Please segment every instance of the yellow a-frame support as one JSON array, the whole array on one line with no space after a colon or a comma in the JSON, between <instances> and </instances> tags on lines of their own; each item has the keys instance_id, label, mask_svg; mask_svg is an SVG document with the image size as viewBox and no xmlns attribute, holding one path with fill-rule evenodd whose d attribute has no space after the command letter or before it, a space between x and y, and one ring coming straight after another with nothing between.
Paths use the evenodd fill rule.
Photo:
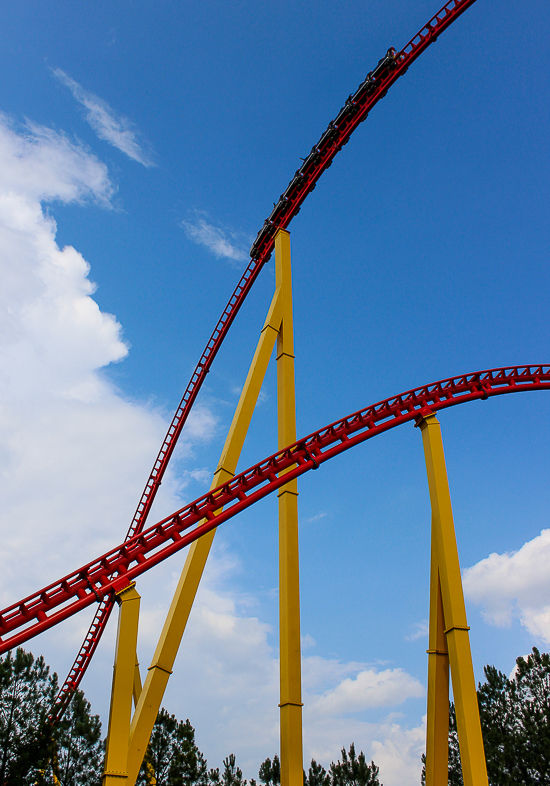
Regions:
<instances>
[{"instance_id":1,"label":"yellow a-frame support","mask_svg":"<svg viewBox=\"0 0 550 786\"><path fill-rule=\"evenodd\" d=\"M428 701L426 763L426 786L448 786L449 681L449 666L451 671L464 786L488 786L488 782L466 614L452 511L440 425L435 415L428 415L419 423L422 433L432 512L432 527L428 679Z\"/></svg>"},{"instance_id":2,"label":"yellow a-frame support","mask_svg":"<svg viewBox=\"0 0 550 786\"><path fill-rule=\"evenodd\" d=\"M132 585L119 593L120 610L103 786L134 786L162 700L215 534L215 529L194 542L191 546L152 661L142 689L136 654L139 596ZM291 268L289 232L279 230L275 239L276 289L211 486L213 488L230 479L234 474L273 349L277 340L279 447L284 447L296 440ZM302 743L300 624L298 546L297 483L295 479L282 487L279 493L280 545L281 733L281 786L303 786ZM136 702L135 712L130 722L132 693Z\"/></svg>"}]
</instances>

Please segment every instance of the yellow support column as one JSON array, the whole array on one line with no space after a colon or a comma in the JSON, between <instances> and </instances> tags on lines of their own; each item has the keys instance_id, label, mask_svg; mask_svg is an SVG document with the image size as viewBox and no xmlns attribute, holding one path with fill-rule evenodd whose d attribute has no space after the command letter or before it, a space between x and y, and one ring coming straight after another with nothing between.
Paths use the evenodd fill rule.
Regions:
<instances>
[{"instance_id":1,"label":"yellow support column","mask_svg":"<svg viewBox=\"0 0 550 786\"><path fill-rule=\"evenodd\" d=\"M133 692L133 696L134 706L138 706L137 705L142 688L141 674L140 673L139 662L137 658L137 652L136 657L134 671Z\"/></svg>"},{"instance_id":2,"label":"yellow support column","mask_svg":"<svg viewBox=\"0 0 550 786\"><path fill-rule=\"evenodd\" d=\"M213 529L191 545L167 618L132 719L128 757L128 786L134 786L151 734L197 591L215 534ZM272 301L237 407L211 487L215 487L228 480L234 475L240 454L281 324L282 314L281 290L277 288Z\"/></svg>"},{"instance_id":3,"label":"yellow support column","mask_svg":"<svg viewBox=\"0 0 550 786\"><path fill-rule=\"evenodd\" d=\"M456 711L458 734L464 782L464 786L488 786L488 782L470 645L452 510L440 426L435 415L429 415L420 422L422 432L432 511L432 534L439 574L445 631Z\"/></svg>"},{"instance_id":4,"label":"yellow support column","mask_svg":"<svg viewBox=\"0 0 550 786\"><path fill-rule=\"evenodd\" d=\"M115 595L120 606L113 678L108 732L107 737L104 772L102 782L103 786L118 786L123 783L127 783L127 765L133 690L136 664L136 654L140 599L134 583L132 583Z\"/></svg>"},{"instance_id":5,"label":"yellow support column","mask_svg":"<svg viewBox=\"0 0 550 786\"><path fill-rule=\"evenodd\" d=\"M449 658L447 648L439 572L435 551L434 537L432 532L432 543L430 589L430 608L428 666L427 736L426 745L426 786L448 786L448 742L449 720Z\"/></svg>"},{"instance_id":6,"label":"yellow support column","mask_svg":"<svg viewBox=\"0 0 550 786\"><path fill-rule=\"evenodd\" d=\"M279 490L279 546L280 550L279 589L280 623L280 725L281 747L281 786L303 786L302 717L299 574L297 481L293 480ZM290 242L289 233L280 229L275 240L276 286L282 290L283 314L281 328L277 341L278 425L278 441L280 449L296 441L294 359Z\"/></svg>"}]
</instances>

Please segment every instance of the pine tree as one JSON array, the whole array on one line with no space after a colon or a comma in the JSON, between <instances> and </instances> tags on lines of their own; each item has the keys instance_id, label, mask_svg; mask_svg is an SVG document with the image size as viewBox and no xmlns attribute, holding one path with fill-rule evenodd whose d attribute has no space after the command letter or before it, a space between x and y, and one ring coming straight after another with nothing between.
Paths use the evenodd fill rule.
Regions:
<instances>
[{"instance_id":1,"label":"pine tree","mask_svg":"<svg viewBox=\"0 0 550 786\"><path fill-rule=\"evenodd\" d=\"M305 775L305 786L331 786L331 779L325 768L318 764L315 759L312 758L307 777Z\"/></svg>"},{"instance_id":2,"label":"pine tree","mask_svg":"<svg viewBox=\"0 0 550 786\"><path fill-rule=\"evenodd\" d=\"M42 657L34 659L33 655L19 648L14 655L10 652L0 660L0 783L4 786L22 786L41 780L40 769L44 767L51 754L52 744L52 730L47 721L48 712L54 699L57 689L57 675L51 675Z\"/></svg>"},{"instance_id":3,"label":"pine tree","mask_svg":"<svg viewBox=\"0 0 550 786\"><path fill-rule=\"evenodd\" d=\"M259 780L266 786L278 786L280 783L280 761L278 756L276 753L273 758L273 762L268 758L260 765L259 772Z\"/></svg>"},{"instance_id":4,"label":"pine tree","mask_svg":"<svg viewBox=\"0 0 550 786\"><path fill-rule=\"evenodd\" d=\"M235 756L232 752L227 758L223 760L224 769L221 778L221 782L222 786L246 786L246 780L243 780L243 775L241 770L236 764Z\"/></svg>"},{"instance_id":5,"label":"pine tree","mask_svg":"<svg viewBox=\"0 0 550 786\"><path fill-rule=\"evenodd\" d=\"M550 655L546 653L540 654L537 648L533 648L532 653L526 660L522 658L517 658L517 668L514 680L514 693L518 697L520 736L522 743L521 755L526 766L522 773L526 783L544 784L550 782Z\"/></svg>"},{"instance_id":6,"label":"pine tree","mask_svg":"<svg viewBox=\"0 0 550 786\"><path fill-rule=\"evenodd\" d=\"M354 743L351 743L348 755L344 747L342 750L342 761L335 764L331 762L330 769L330 773L332 781L332 786L381 786L378 777L379 769L372 761L370 765L366 763L365 757L362 751L356 756Z\"/></svg>"},{"instance_id":7,"label":"pine tree","mask_svg":"<svg viewBox=\"0 0 550 786\"><path fill-rule=\"evenodd\" d=\"M209 783L213 786L220 786L221 780L220 772L219 768L215 768L209 770L208 777Z\"/></svg>"},{"instance_id":8,"label":"pine tree","mask_svg":"<svg viewBox=\"0 0 550 786\"><path fill-rule=\"evenodd\" d=\"M103 746L101 742L101 724L98 715L92 716L90 712L90 703L86 700L82 691L77 690L73 696L70 704L63 718L54 730L54 753L52 757L55 772L61 786L100 786L103 760Z\"/></svg>"},{"instance_id":9,"label":"pine tree","mask_svg":"<svg viewBox=\"0 0 550 786\"><path fill-rule=\"evenodd\" d=\"M162 708L158 714L137 783L146 785L150 779L149 771L153 770L157 786L207 786L209 779L206 760L195 744L195 731L189 720L178 722L175 716L170 714Z\"/></svg>"}]
</instances>

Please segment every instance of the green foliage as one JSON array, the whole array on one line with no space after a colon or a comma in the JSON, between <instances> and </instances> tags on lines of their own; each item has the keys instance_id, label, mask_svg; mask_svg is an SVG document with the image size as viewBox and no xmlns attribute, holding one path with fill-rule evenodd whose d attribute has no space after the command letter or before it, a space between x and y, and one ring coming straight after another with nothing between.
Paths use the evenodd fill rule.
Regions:
<instances>
[{"instance_id":1,"label":"green foliage","mask_svg":"<svg viewBox=\"0 0 550 786\"><path fill-rule=\"evenodd\" d=\"M511 680L493 667L485 667L486 682L478 688L478 698L485 745L489 780L492 786L532 786L550 782L550 655L540 653L535 647L527 659L518 658L516 673Z\"/></svg>"},{"instance_id":2,"label":"green foliage","mask_svg":"<svg viewBox=\"0 0 550 786\"><path fill-rule=\"evenodd\" d=\"M47 722L47 716L57 690L57 675L49 675L49 670L42 657L34 659L33 655L17 648L16 654L9 652L5 658L0 659L0 783L4 786L23 786L34 783L41 778L39 771L51 755L52 741L51 729Z\"/></svg>"},{"instance_id":3,"label":"green foliage","mask_svg":"<svg viewBox=\"0 0 550 786\"><path fill-rule=\"evenodd\" d=\"M512 680L493 666L485 666L485 683L479 685L477 693L487 766L488 777L490 786L537 786L550 783L550 656L534 649L527 659L518 658L516 672ZM455 709L451 702L450 709L449 752L449 786L463 786ZM425 784L425 770L421 781Z\"/></svg>"},{"instance_id":4,"label":"green foliage","mask_svg":"<svg viewBox=\"0 0 550 786\"><path fill-rule=\"evenodd\" d=\"M315 759L312 759L307 776L305 776L305 786L331 786L331 780L330 776L322 765L318 764Z\"/></svg>"},{"instance_id":5,"label":"green foliage","mask_svg":"<svg viewBox=\"0 0 550 786\"><path fill-rule=\"evenodd\" d=\"M342 761L335 764L331 762L330 769L330 773L332 782L332 786L381 786L378 777L379 769L373 762L367 764L363 752L356 756L354 743L351 743L348 755L344 747L342 750Z\"/></svg>"},{"instance_id":6,"label":"green foliage","mask_svg":"<svg viewBox=\"0 0 550 786\"><path fill-rule=\"evenodd\" d=\"M209 780L206 761L195 743L195 731L189 721L179 722L174 715L170 715L166 710L161 709L157 717L137 783L142 784L147 784L147 773L148 765L153 769L156 780L157 786L207 786Z\"/></svg>"},{"instance_id":7,"label":"green foliage","mask_svg":"<svg viewBox=\"0 0 550 786\"><path fill-rule=\"evenodd\" d=\"M259 780L266 786L277 786L280 782L280 762L279 757L275 754L272 761L268 758L260 765L259 772Z\"/></svg>"},{"instance_id":8,"label":"green foliage","mask_svg":"<svg viewBox=\"0 0 550 786\"><path fill-rule=\"evenodd\" d=\"M52 758L61 786L100 786L104 752L101 740L101 724L98 715L90 715L90 703L86 700L82 691L78 690L73 696L70 704L62 720L54 730L55 754Z\"/></svg>"},{"instance_id":9,"label":"green foliage","mask_svg":"<svg viewBox=\"0 0 550 786\"><path fill-rule=\"evenodd\" d=\"M224 769L221 778L221 782L222 786L246 786L246 780L243 780L243 775L241 770L236 765L235 755L232 752L223 762Z\"/></svg>"}]
</instances>

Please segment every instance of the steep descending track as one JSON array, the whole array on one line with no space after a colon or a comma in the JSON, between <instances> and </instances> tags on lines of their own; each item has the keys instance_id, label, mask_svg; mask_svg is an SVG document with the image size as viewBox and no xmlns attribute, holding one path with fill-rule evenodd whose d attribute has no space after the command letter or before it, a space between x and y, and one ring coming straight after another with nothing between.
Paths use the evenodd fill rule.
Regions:
<instances>
[{"instance_id":1,"label":"steep descending track","mask_svg":"<svg viewBox=\"0 0 550 786\"><path fill-rule=\"evenodd\" d=\"M330 167L334 158L377 102L386 95L387 91L426 48L476 0L451 0L397 53L392 47L349 98L303 162L261 229L251 249L251 260L227 304L204 350L173 418L155 462L127 533L126 541L142 531L181 432L208 372L240 308L264 264L271 256L276 232L280 228L287 228L324 171ZM110 596L100 602L92 623L69 674L58 695L52 713L54 720L61 717L73 692L79 684L96 649L111 612L113 602Z\"/></svg>"},{"instance_id":2,"label":"steep descending track","mask_svg":"<svg viewBox=\"0 0 550 786\"><path fill-rule=\"evenodd\" d=\"M429 414L466 402L505 394L529 391L550 390L550 365L541 365L487 370L448 379L408 391L363 409L306 437L250 468L109 552L61 579L0 612L0 654L19 645L97 601L113 595L138 576L286 483L345 451L377 435L410 421L417 421Z\"/></svg>"}]
</instances>

